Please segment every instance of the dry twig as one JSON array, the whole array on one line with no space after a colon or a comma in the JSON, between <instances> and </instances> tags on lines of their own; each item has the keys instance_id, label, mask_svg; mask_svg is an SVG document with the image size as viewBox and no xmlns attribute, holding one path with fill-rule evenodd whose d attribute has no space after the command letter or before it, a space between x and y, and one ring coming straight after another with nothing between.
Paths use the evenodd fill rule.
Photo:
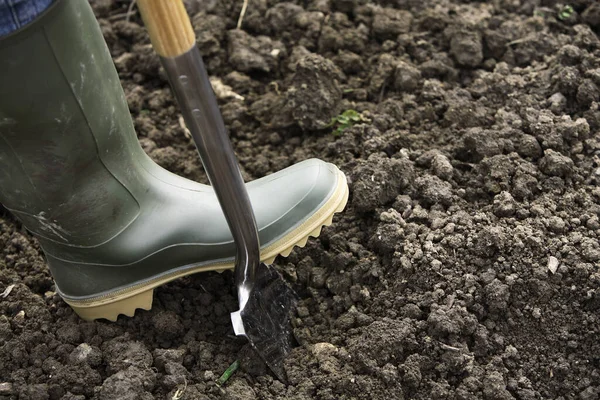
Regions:
<instances>
[{"instance_id":1,"label":"dry twig","mask_svg":"<svg viewBox=\"0 0 600 400\"><path fill-rule=\"evenodd\" d=\"M126 15L126 22L129 22L131 16L133 12L133 9L136 3L136 0L132 0L128 8Z\"/></svg>"},{"instance_id":2,"label":"dry twig","mask_svg":"<svg viewBox=\"0 0 600 400\"><path fill-rule=\"evenodd\" d=\"M242 7L238 20L237 25L237 29L241 29L242 24L247 8L249 0L244 0L243 3Z\"/></svg>"}]
</instances>

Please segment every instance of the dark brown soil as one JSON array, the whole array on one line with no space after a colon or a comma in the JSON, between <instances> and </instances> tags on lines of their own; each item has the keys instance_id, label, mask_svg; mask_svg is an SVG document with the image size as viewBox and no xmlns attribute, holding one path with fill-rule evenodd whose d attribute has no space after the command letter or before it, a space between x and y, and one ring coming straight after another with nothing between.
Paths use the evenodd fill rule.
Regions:
<instances>
[{"instance_id":1,"label":"dark brown soil","mask_svg":"<svg viewBox=\"0 0 600 400\"><path fill-rule=\"evenodd\" d=\"M573 0L571 14L554 0L496 0L488 2L452 0L310 0L282 3L272 0L250 0L241 31L235 28L243 1L188 1L209 73L241 97L221 94L221 107L247 179L255 179L312 156L334 162L349 176L351 196L347 210L316 240L275 262L302 297L294 323L299 344L287 362L288 387L274 379L246 346L233 336L228 313L236 308L231 273L207 273L174 282L155 291L154 310L112 322L82 322L53 291L53 284L36 241L5 212L0 218L0 291L15 285L5 298L0 297L0 399L427 399L569 399L592 400L600 397L600 39L600 7L594 0ZM126 20L128 1L96 0L94 6L121 77L142 146L161 165L188 178L205 181L194 147L181 125L179 113L136 13ZM336 114L353 108L371 119L334 136L326 125ZM237 358L243 367L222 389L214 381Z\"/></svg>"}]
</instances>

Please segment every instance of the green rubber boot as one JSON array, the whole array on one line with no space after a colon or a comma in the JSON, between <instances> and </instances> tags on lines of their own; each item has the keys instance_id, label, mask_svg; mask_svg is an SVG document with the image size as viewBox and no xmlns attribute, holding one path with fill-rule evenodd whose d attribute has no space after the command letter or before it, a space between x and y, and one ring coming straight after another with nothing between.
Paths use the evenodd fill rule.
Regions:
<instances>
[{"instance_id":1,"label":"green rubber boot","mask_svg":"<svg viewBox=\"0 0 600 400\"><path fill-rule=\"evenodd\" d=\"M88 2L84 0L59 0L32 24L0 40L0 202L15 214L38 239L44 251L59 293L82 318L90 320L100 318L115 320L119 314L132 316L136 308L151 309L153 288L174 279L201 271L233 268L235 246L219 204L211 188L179 177L159 167L145 154L138 142L114 65ZM303 246L309 236L316 236L346 204L348 192L345 176L333 165L312 158L247 185L259 228L262 260L269 263L278 255L288 255L295 245Z\"/></svg>"}]
</instances>

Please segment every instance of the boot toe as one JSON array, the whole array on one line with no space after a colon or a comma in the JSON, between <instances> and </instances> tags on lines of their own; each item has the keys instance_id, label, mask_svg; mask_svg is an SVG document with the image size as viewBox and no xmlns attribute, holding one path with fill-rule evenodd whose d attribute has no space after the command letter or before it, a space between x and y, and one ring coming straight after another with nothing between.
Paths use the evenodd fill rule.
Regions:
<instances>
[{"instance_id":1,"label":"boot toe","mask_svg":"<svg viewBox=\"0 0 600 400\"><path fill-rule=\"evenodd\" d=\"M335 212L338 204L331 198L347 189L347 184L344 176L335 165L316 159L310 159L299 163L266 177L250 183L247 187L256 217L262 249L268 248L296 231L296 236L300 237L307 236L316 226L320 226Z\"/></svg>"}]
</instances>

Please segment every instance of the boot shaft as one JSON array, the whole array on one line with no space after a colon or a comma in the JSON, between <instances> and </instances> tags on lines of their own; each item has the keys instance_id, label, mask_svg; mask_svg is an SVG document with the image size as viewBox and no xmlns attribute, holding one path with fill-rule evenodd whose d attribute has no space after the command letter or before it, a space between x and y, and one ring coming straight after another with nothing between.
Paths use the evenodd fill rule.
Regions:
<instances>
[{"instance_id":1,"label":"boot shaft","mask_svg":"<svg viewBox=\"0 0 600 400\"><path fill-rule=\"evenodd\" d=\"M135 197L127 187L136 180L131 159L145 157L137 141L117 73L90 6L85 0L59 0L33 23L0 40L0 201L24 222L28 229L40 237L56 242L79 246L92 246L114 237L134 219L139 207Z\"/></svg>"}]
</instances>

